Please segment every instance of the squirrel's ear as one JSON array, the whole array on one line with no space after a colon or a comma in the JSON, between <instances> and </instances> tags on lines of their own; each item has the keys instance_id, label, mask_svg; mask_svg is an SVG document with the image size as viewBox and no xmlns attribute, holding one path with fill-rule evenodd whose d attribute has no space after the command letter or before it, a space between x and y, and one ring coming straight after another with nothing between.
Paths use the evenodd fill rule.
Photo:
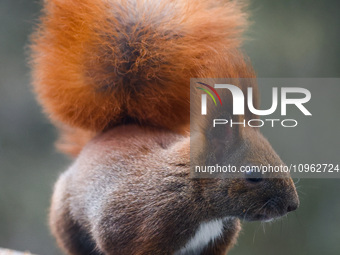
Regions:
<instances>
[{"instance_id":1,"label":"squirrel's ear","mask_svg":"<svg viewBox=\"0 0 340 255\"><path fill-rule=\"evenodd\" d=\"M213 153L216 160L222 159L224 157L225 153L232 149L239 136L239 129L235 126L231 126L231 122L232 118L230 114L226 112L221 111L221 114L215 116L211 119L211 123L205 131L205 133L210 149Z\"/></svg>"},{"instance_id":2,"label":"squirrel's ear","mask_svg":"<svg viewBox=\"0 0 340 255\"><path fill-rule=\"evenodd\" d=\"M214 164L217 162L222 161L225 156L232 150L235 143L237 143L239 135L239 129L238 125L231 126L231 121L238 122L237 118L231 115L228 108L219 107L214 105L207 108L211 110L205 115L196 115L193 123L191 123L191 134L195 134L193 132L199 133L200 139L205 143L197 143L198 146L202 146L206 149L200 148L195 148L199 151L204 151L201 156L204 160L206 164Z\"/></svg>"}]
</instances>

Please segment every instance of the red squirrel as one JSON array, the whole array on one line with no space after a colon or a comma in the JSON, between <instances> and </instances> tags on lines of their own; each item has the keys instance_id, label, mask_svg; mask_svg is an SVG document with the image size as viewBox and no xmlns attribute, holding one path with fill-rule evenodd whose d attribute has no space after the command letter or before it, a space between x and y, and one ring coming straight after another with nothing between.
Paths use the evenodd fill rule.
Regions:
<instances>
[{"instance_id":1,"label":"red squirrel","mask_svg":"<svg viewBox=\"0 0 340 255\"><path fill-rule=\"evenodd\" d=\"M247 24L247 14L244 10L245 5L242 1L218 0L45 0L41 22L32 37L32 58L33 84L39 100L52 120L61 131L61 139L58 146L64 152L75 157L73 164L60 177L55 186L49 218L51 230L62 250L68 255L204 255L225 255L235 242L241 227L240 220L268 220L282 216L298 207L299 199L292 179L287 175L282 178L224 178L198 179L190 177L190 160L201 162L209 160L202 151L210 151L213 157L217 146L224 152L218 156L235 165L284 164L257 128L234 128L225 132L221 141L207 140L209 118L217 118L221 112L211 108L206 122L197 123L196 134L190 138L190 78L254 78L255 74L249 62L240 50L241 36ZM254 104L258 104L257 84L247 84L253 87ZM230 99L223 109L223 113L231 114ZM190 152L190 143L201 149ZM246 93L245 85L237 84L241 89ZM248 111L243 118L254 117Z\"/></svg>"}]
</instances>

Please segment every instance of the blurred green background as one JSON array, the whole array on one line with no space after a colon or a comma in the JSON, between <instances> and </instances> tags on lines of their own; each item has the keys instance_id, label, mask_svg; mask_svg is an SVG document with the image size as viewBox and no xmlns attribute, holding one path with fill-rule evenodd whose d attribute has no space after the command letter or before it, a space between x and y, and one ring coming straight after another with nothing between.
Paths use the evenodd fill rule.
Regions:
<instances>
[{"instance_id":1,"label":"blurred green background","mask_svg":"<svg viewBox=\"0 0 340 255\"><path fill-rule=\"evenodd\" d=\"M47 224L47 213L53 184L60 173L72 162L54 150L53 144L57 136L56 131L43 114L35 100L29 84L30 79L26 48L28 37L37 19L41 7L39 2L26 0L0 0L0 165L0 247L22 250L29 250L34 253L42 255L60 254L49 232ZM340 2L335 0L320 1L316 0L253 0L251 4L252 19L253 23L247 35L248 39L244 46L254 65L259 77L340 77L340 53L339 40L340 23L339 12ZM297 185L302 205L297 212L271 224L245 223L237 245L229 254L235 255L285 255L289 254L298 255L340 254L340 180L322 179L301 179ZM289 162L300 156L306 158L310 150L314 146L325 155L336 152L340 156L339 149L339 101L330 91L329 100L337 100L328 115L336 121L335 133L323 131L322 125L317 129L307 129L297 137L292 138L269 130L263 131L285 162ZM321 133L327 139L334 139L333 147L316 139ZM322 161L323 155L316 154Z\"/></svg>"}]
</instances>

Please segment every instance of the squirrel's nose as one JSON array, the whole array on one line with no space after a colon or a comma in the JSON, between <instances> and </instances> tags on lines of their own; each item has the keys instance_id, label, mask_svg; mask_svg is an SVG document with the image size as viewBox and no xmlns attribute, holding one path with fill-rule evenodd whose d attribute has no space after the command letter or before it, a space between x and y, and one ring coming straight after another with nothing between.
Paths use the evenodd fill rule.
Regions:
<instances>
[{"instance_id":1,"label":"squirrel's nose","mask_svg":"<svg viewBox=\"0 0 340 255\"><path fill-rule=\"evenodd\" d=\"M298 205L296 204L291 204L293 205L289 205L287 208L287 212L295 211L298 207Z\"/></svg>"},{"instance_id":2,"label":"squirrel's nose","mask_svg":"<svg viewBox=\"0 0 340 255\"><path fill-rule=\"evenodd\" d=\"M297 199L295 199L289 203L287 207L287 212L295 211L299 206L299 200Z\"/></svg>"},{"instance_id":3,"label":"squirrel's nose","mask_svg":"<svg viewBox=\"0 0 340 255\"><path fill-rule=\"evenodd\" d=\"M284 180L286 185L288 186L286 193L286 212L288 213L296 210L297 209L298 209L300 203L298 194L296 190L295 185L292 179L290 178Z\"/></svg>"}]
</instances>

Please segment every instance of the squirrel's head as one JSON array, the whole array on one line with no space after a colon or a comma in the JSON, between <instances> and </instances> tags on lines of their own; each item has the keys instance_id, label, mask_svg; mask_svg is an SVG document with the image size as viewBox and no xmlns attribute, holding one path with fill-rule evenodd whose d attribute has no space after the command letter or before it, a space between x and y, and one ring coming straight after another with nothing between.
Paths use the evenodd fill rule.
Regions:
<instances>
[{"instance_id":1,"label":"squirrel's head","mask_svg":"<svg viewBox=\"0 0 340 255\"><path fill-rule=\"evenodd\" d=\"M248 111L243 115L232 115L232 106L227 104L231 102L229 92L220 93L224 106L209 105L207 115L201 115L199 110L195 113L196 107L192 108L194 117L191 126L191 144L190 148L192 173L202 184L204 196L208 200L214 213L220 217L227 216L235 216L249 221L258 220L270 220L284 215L297 209L299 205L298 195L294 183L289 174L285 165L258 128L241 125L245 120L246 124L249 119L259 119ZM214 119L229 119L229 124L214 125ZM252 86L256 90L256 84L237 84L246 94L246 87ZM230 125L231 121L239 124ZM258 95L256 91L256 100Z\"/></svg>"},{"instance_id":2,"label":"squirrel's head","mask_svg":"<svg viewBox=\"0 0 340 255\"><path fill-rule=\"evenodd\" d=\"M217 141L201 138L200 142L206 143L203 145L204 149L200 152L199 166L216 166L217 161L219 166L229 166L239 170L243 167L244 172L218 174L214 177L208 173L204 174L209 175L209 179L202 175L203 179L198 181L202 183L204 197L208 200L215 214L220 217L233 216L249 221L260 220L269 220L277 218L297 209L299 205L299 198L294 183L289 174L282 171L274 173L262 173L260 168L265 166L280 167L285 166L279 157L269 143L257 129L248 127L239 129L234 133L229 130L225 132L228 138Z\"/></svg>"}]
</instances>

